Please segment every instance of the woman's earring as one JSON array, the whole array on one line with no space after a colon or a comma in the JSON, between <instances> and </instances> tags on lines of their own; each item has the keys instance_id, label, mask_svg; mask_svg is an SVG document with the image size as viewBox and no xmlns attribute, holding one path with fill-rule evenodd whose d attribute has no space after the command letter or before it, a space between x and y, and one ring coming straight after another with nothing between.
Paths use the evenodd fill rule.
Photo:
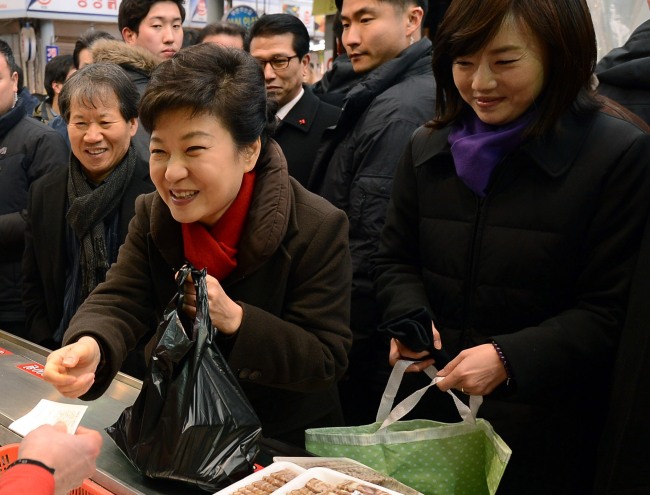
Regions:
<instances>
[{"instance_id":1,"label":"woman's earring","mask_svg":"<svg viewBox=\"0 0 650 495\"><path fill-rule=\"evenodd\" d=\"M14 102L12 108L13 109L16 105L18 100L18 96L16 91L14 94Z\"/></svg>"},{"instance_id":2,"label":"woman's earring","mask_svg":"<svg viewBox=\"0 0 650 495\"><path fill-rule=\"evenodd\" d=\"M415 40L412 34L410 37L410 45L414 44Z\"/></svg>"}]
</instances>

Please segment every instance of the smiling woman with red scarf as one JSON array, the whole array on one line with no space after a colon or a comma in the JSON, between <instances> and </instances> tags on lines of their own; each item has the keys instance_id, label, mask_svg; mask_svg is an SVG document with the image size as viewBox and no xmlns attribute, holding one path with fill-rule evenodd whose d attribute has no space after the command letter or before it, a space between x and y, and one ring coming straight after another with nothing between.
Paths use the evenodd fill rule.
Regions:
<instances>
[{"instance_id":1,"label":"smiling woman with red scarf","mask_svg":"<svg viewBox=\"0 0 650 495\"><path fill-rule=\"evenodd\" d=\"M345 214L321 198L308 192L289 176L286 161L279 146L266 136L274 113L268 112L263 75L255 61L246 53L206 43L184 50L157 68L140 104L141 123L151 132L150 174L158 191L139 198L126 241L105 282L97 287L74 317L64 337L65 347L49 355L44 377L66 396L92 400L104 393L129 349L145 331L154 314L158 319L176 291L174 274L188 260L198 269L206 267L210 315L220 347L262 423L264 436L303 446L305 428L342 423L336 385L347 366L347 352L351 344L349 321L351 266L347 237L348 226ZM194 317L194 288L187 283L184 311Z\"/></svg>"}]
</instances>

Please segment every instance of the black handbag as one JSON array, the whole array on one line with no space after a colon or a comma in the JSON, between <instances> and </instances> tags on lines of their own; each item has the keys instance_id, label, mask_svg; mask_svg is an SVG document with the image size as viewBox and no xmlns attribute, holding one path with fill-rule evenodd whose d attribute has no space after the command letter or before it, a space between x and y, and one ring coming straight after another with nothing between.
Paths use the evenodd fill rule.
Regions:
<instances>
[{"instance_id":1,"label":"black handbag","mask_svg":"<svg viewBox=\"0 0 650 495\"><path fill-rule=\"evenodd\" d=\"M185 265L177 275L178 291L166 309L156 335L158 341L151 358L141 391L133 405L125 409L115 424L105 430L137 469L146 477L186 482L207 491L213 492L251 473L254 459L258 453L262 427L257 416L214 341L215 334L209 316L205 270L199 271ZM182 311L184 282L191 273L197 292L196 317L192 324Z\"/></svg>"}]
</instances>

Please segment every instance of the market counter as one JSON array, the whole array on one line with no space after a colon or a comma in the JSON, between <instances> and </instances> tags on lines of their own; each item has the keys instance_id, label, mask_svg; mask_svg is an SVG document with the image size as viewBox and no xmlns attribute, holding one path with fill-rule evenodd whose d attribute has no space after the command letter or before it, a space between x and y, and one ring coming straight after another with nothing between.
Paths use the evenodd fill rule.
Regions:
<instances>
[{"instance_id":1,"label":"market counter","mask_svg":"<svg viewBox=\"0 0 650 495\"><path fill-rule=\"evenodd\" d=\"M206 494L206 492L166 481L149 480L140 475L103 429L113 424L124 409L135 401L141 387L141 381L120 373L103 396L95 401L87 402L76 399L65 398L41 378L43 366L49 351L32 343L0 330L0 446L20 441L21 437L8 429L9 424L28 413L42 399L65 403L89 406L80 425L100 431L104 439L102 449L97 461L97 474L91 479L116 495L137 495Z\"/></svg>"}]
</instances>

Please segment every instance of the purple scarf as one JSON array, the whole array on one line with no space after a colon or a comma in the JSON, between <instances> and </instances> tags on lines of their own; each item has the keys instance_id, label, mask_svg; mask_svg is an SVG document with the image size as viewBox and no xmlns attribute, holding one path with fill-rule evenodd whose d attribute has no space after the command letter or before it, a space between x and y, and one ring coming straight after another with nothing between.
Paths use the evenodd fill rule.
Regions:
<instances>
[{"instance_id":1,"label":"purple scarf","mask_svg":"<svg viewBox=\"0 0 650 495\"><path fill-rule=\"evenodd\" d=\"M523 131L530 122L533 116L533 112L527 112L514 121L502 126L496 126L483 123L472 111L455 124L448 138L458 177L475 193L481 197L485 196L492 172L503 157L518 146L523 141Z\"/></svg>"}]
</instances>

